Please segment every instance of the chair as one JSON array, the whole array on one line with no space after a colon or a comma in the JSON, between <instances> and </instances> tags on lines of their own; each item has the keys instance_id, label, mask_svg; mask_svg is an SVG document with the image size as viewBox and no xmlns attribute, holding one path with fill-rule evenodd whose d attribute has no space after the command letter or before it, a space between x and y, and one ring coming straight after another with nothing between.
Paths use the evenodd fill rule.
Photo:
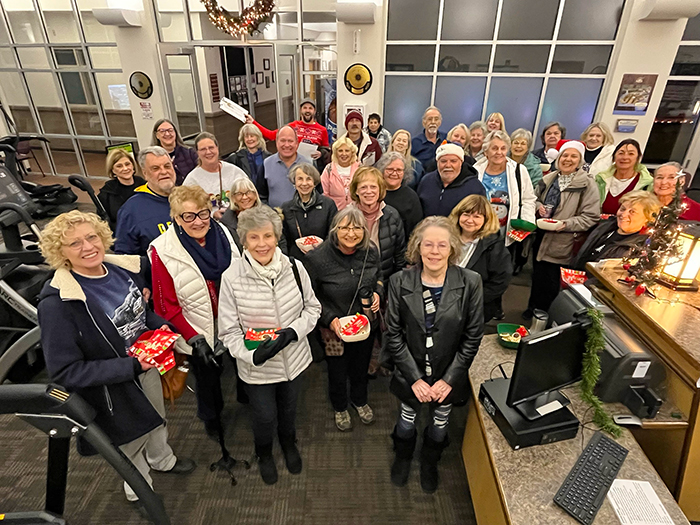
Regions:
<instances>
[{"instance_id":1,"label":"chair","mask_svg":"<svg viewBox=\"0 0 700 525\"><path fill-rule=\"evenodd\" d=\"M35 161L42 175L42 178L46 176L31 146L31 141L25 140L18 142L16 149L17 153L16 156L16 160L19 167L26 177L28 174L28 170L22 162L31 158Z\"/></svg>"}]
</instances>

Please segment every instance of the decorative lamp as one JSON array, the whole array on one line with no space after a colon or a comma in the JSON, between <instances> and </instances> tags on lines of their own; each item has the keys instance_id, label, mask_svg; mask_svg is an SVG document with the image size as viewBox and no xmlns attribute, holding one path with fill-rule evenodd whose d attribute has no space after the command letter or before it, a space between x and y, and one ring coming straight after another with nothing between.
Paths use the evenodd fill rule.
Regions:
<instances>
[{"instance_id":1,"label":"decorative lamp","mask_svg":"<svg viewBox=\"0 0 700 525\"><path fill-rule=\"evenodd\" d=\"M657 281L666 286L678 291L698 291L698 274L700 271L700 224L696 223L692 223L679 232L677 238L678 247L681 254L679 258L675 258L667 261L662 267Z\"/></svg>"}]
</instances>

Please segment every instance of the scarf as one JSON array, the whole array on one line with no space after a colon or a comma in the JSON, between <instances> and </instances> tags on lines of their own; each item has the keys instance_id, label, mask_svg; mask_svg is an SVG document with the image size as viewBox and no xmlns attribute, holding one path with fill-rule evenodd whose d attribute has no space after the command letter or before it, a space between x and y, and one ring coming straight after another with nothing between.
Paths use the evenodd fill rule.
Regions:
<instances>
[{"instance_id":1,"label":"scarf","mask_svg":"<svg viewBox=\"0 0 700 525\"><path fill-rule=\"evenodd\" d=\"M363 214L366 220L368 229L371 233L373 229L375 224L381 216L380 212L386 204L382 201L378 201L372 206L367 206L358 201L356 204L356 206Z\"/></svg>"},{"instance_id":2,"label":"scarf","mask_svg":"<svg viewBox=\"0 0 700 525\"><path fill-rule=\"evenodd\" d=\"M311 208L317 204L318 200L318 193L314 190L311 194L309 201L305 204L302 200L297 190L295 193L293 199L296 204L302 209L306 212Z\"/></svg>"},{"instance_id":3,"label":"scarf","mask_svg":"<svg viewBox=\"0 0 700 525\"><path fill-rule=\"evenodd\" d=\"M219 281L223 272L230 266L232 255L230 242L219 225L215 221L211 221L211 226L205 237L205 246L200 245L198 241L188 235L179 225L175 225L181 243L193 260L201 272L205 280L217 282Z\"/></svg>"},{"instance_id":4,"label":"scarf","mask_svg":"<svg viewBox=\"0 0 700 525\"><path fill-rule=\"evenodd\" d=\"M244 256L255 272L257 274L264 280L272 285L274 279L278 277L282 271L283 265L282 253L279 247L277 247L270 262L264 266L257 262L247 249L244 252Z\"/></svg>"}]
</instances>

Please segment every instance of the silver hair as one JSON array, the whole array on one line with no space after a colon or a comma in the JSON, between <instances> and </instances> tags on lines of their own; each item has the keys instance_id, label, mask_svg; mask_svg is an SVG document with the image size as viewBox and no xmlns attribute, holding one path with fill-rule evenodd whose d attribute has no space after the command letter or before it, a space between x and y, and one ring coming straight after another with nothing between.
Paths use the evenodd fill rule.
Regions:
<instances>
[{"instance_id":1,"label":"silver hair","mask_svg":"<svg viewBox=\"0 0 700 525\"><path fill-rule=\"evenodd\" d=\"M256 203L252 206L259 206L262 204L257 189L252 181L247 177L242 177L235 180L234 181L230 190L231 206L235 212L239 210L238 206L233 198L233 195L238 192L245 191L253 191L255 194Z\"/></svg>"},{"instance_id":2,"label":"silver hair","mask_svg":"<svg viewBox=\"0 0 700 525\"><path fill-rule=\"evenodd\" d=\"M295 185L295 178L297 170L301 170L305 174L312 178L314 183L314 186L318 186L320 183L320 175L318 171L312 164L306 163L299 163L290 167L287 174L288 178L293 185Z\"/></svg>"},{"instance_id":3,"label":"silver hair","mask_svg":"<svg viewBox=\"0 0 700 525\"><path fill-rule=\"evenodd\" d=\"M673 161L672 161L664 163L656 168L655 172L662 168L667 167L672 167L677 170L677 174L682 174L684 177L683 169L680 163Z\"/></svg>"},{"instance_id":4,"label":"silver hair","mask_svg":"<svg viewBox=\"0 0 700 525\"><path fill-rule=\"evenodd\" d=\"M342 209L334 216L329 233L329 240L338 248L338 237L337 232L339 227L342 222L347 220L347 225L352 226L361 226L364 232L362 241L358 244L357 248L364 250L369 249L370 241L370 235L364 215L359 209L351 205Z\"/></svg>"},{"instance_id":5,"label":"silver hair","mask_svg":"<svg viewBox=\"0 0 700 525\"><path fill-rule=\"evenodd\" d=\"M512 132L510 136L511 142L524 137L527 142L527 146L528 150L532 147L533 141L533 137L532 132L528 130L523 128L519 128Z\"/></svg>"},{"instance_id":6,"label":"silver hair","mask_svg":"<svg viewBox=\"0 0 700 525\"><path fill-rule=\"evenodd\" d=\"M424 120L428 112L432 110L436 110L439 113L440 117L441 118L442 118L442 114L440 110L440 109L433 105L432 105L428 107L427 107L423 114L422 119L423 120Z\"/></svg>"},{"instance_id":7,"label":"silver hair","mask_svg":"<svg viewBox=\"0 0 700 525\"><path fill-rule=\"evenodd\" d=\"M488 133L488 130L485 122L483 121L474 121L469 127L469 131L472 132L476 129L481 129L485 137Z\"/></svg>"},{"instance_id":8,"label":"silver hair","mask_svg":"<svg viewBox=\"0 0 700 525\"><path fill-rule=\"evenodd\" d=\"M160 146L150 146L140 150L138 154L138 163L142 170L145 170L146 164L146 158L149 153L157 157L169 156L169 153L165 149Z\"/></svg>"},{"instance_id":9,"label":"silver hair","mask_svg":"<svg viewBox=\"0 0 700 525\"><path fill-rule=\"evenodd\" d=\"M507 149L510 149L511 145L511 140L508 135L508 134L503 131L499 130L494 130L487 135L484 141L483 150L485 152L488 150L493 140L497 139L503 141L506 145Z\"/></svg>"},{"instance_id":10,"label":"silver hair","mask_svg":"<svg viewBox=\"0 0 700 525\"><path fill-rule=\"evenodd\" d=\"M389 151L384 153L380 159L376 164L375 167L382 172L382 176L387 166L396 160L401 160L404 167L404 176L402 182L402 186L411 183L413 179L413 171L406 158L403 154L395 151Z\"/></svg>"},{"instance_id":11,"label":"silver hair","mask_svg":"<svg viewBox=\"0 0 700 525\"><path fill-rule=\"evenodd\" d=\"M260 205L241 212L238 217L238 221L237 232L242 243L245 245L247 235L250 231L263 228L269 224L273 226L273 231L278 243L282 234L282 222L278 212L265 205Z\"/></svg>"}]
</instances>

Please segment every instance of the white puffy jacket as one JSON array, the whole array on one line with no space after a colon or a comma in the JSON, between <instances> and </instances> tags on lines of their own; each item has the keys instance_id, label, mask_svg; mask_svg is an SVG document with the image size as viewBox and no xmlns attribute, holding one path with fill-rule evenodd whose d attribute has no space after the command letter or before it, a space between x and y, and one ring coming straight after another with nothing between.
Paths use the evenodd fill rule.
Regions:
<instances>
[{"instance_id":1,"label":"white puffy jacket","mask_svg":"<svg viewBox=\"0 0 700 525\"><path fill-rule=\"evenodd\" d=\"M166 268L173 281L178 302L182 310L183 317L197 333L203 335L212 349L215 347L215 329L212 305L206 281L196 264L180 241L175 227L171 227L166 232L155 239L149 246L148 254L151 261L154 249ZM212 227L217 227L222 229L231 245L232 255L231 264L240 257L240 253L230 234L227 229L212 221Z\"/></svg>"},{"instance_id":2,"label":"white puffy jacket","mask_svg":"<svg viewBox=\"0 0 700 525\"><path fill-rule=\"evenodd\" d=\"M290 260L282 255L283 269L272 285L257 274L245 257L236 259L222 276L219 303L219 337L237 361L240 379L251 384L267 384L293 380L307 368L312 361L311 351L306 336L314 328L321 313L321 306L313 291L309 276L301 263L296 260L303 291L303 299L293 273ZM244 335L249 328L288 328L292 328L298 336L298 341L291 343L274 357L259 366L253 364L253 353L244 346Z\"/></svg>"},{"instance_id":3,"label":"white puffy jacket","mask_svg":"<svg viewBox=\"0 0 700 525\"><path fill-rule=\"evenodd\" d=\"M599 173L608 170L612 166L613 160L613 152L615 148L614 144L605 146L590 165L588 171L589 174L593 177Z\"/></svg>"}]
</instances>

